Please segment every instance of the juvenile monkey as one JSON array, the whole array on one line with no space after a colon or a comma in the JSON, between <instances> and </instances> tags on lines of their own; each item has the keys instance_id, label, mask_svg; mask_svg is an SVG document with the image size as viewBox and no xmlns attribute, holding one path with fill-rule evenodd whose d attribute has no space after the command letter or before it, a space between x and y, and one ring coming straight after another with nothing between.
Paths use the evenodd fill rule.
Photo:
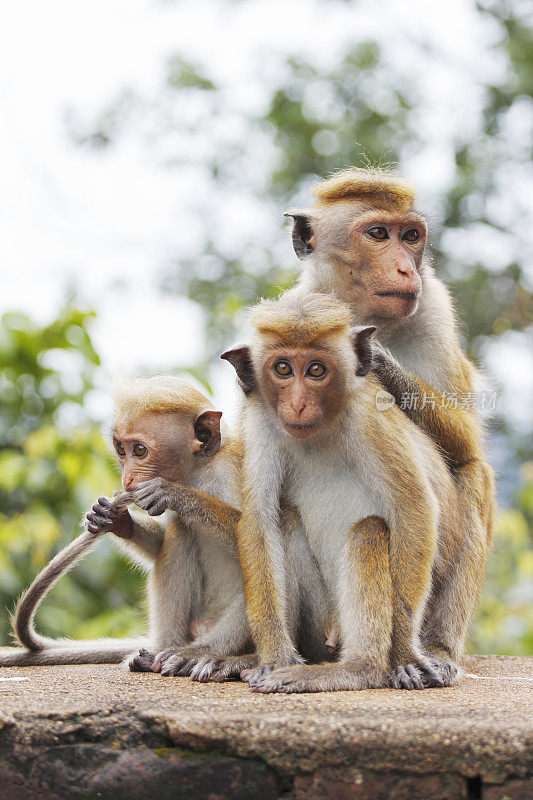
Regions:
<instances>
[{"instance_id":1,"label":"juvenile monkey","mask_svg":"<svg viewBox=\"0 0 533 800\"><path fill-rule=\"evenodd\" d=\"M188 674L196 667L198 678L208 660L208 675L216 674L217 661L207 656L239 655L252 648L246 619L241 576L235 550L235 527L240 515L237 509L240 447L221 425L221 412L213 410L208 400L185 381L170 377L118 381L114 393L116 413L112 442L121 464L124 492L112 499L101 497L86 517L86 530L46 567L18 603L13 626L19 640L28 650L3 656L0 665L120 662L143 642L124 640L71 641L46 639L35 632L32 619L41 600L54 583L91 548L99 535L109 530L117 536L128 554L145 566L154 565L148 580L150 603L150 636L146 646L159 654L156 658L145 648L129 662L132 670L166 669L169 675L179 659L180 674ZM126 508L132 502L156 516L170 510L170 519L154 520ZM247 657L219 677L228 677L254 662Z\"/></svg>"},{"instance_id":2,"label":"juvenile monkey","mask_svg":"<svg viewBox=\"0 0 533 800\"><path fill-rule=\"evenodd\" d=\"M493 472L484 459L481 424L471 401L478 377L475 369L460 349L454 312L448 291L436 275L425 253L427 231L425 218L414 209L415 195L413 187L394 172L375 169L347 169L316 185L312 191L318 200L311 208L287 212L293 219L293 244L303 268L298 291L333 292L350 306L353 323L377 327L373 368L382 383L413 420L433 438L450 467L458 495L462 545L456 562L451 562L441 581L436 581L426 615L423 638L425 648L437 658L459 659L483 583L487 559L492 541L495 502Z\"/></svg>"},{"instance_id":3,"label":"juvenile monkey","mask_svg":"<svg viewBox=\"0 0 533 800\"><path fill-rule=\"evenodd\" d=\"M241 462L241 446L221 424L221 412L211 409L209 401L186 382L168 376L118 382L114 392L116 415L112 441L122 469L123 492L110 499L101 497L86 516L85 531L62 551L40 573L18 603L14 619L16 637L29 650L12 653L0 658L0 666L70 663L118 663L140 647L140 652L127 660L134 671L161 671L165 676L190 674L196 680L238 678L240 671L257 663L252 653L235 542ZM126 553L146 567L154 566L148 580L150 603L150 635L146 642L131 640L101 640L75 641L46 639L35 632L32 622L37 608L54 583L92 548L98 537L108 531L115 534ZM284 531L288 542L294 595L300 600L294 605L292 629L306 657L316 661L328 657L325 632L330 621L323 585L307 545L300 535L293 510L284 509ZM127 508L133 502L154 516L171 511L156 521ZM297 626L300 615L308 620L301 632Z\"/></svg>"},{"instance_id":4,"label":"juvenile monkey","mask_svg":"<svg viewBox=\"0 0 533 800\"><path fill-rule=\"evenodd\" d=\"M461 550L462 542L458 537L456 488L446 464L429 438L396 407L383 414L376 409L376 393L382 386L370 370L372 358L370 339L375 327L351 328L349 308L331 296L286 292L277 302L264 301L251 310L250 318L256 332L251 347L239 347L222 354L234 366L246 396L242 412L241 433L244 450L242 515L236 531L251 630L260 658L260 667L242 673L255 691L301 692L369 688L389 685L391 669L398 687L413 688L450 683L457 672L453 665L439 662L436 670L421 648L419 634L429 594ZM324 579L340 633L342 649L338 664L304 664L285 620L293 601L286 579L284 538L278 523L281 497L298 511L304 533Z\"/></svg>"}]
</instances>

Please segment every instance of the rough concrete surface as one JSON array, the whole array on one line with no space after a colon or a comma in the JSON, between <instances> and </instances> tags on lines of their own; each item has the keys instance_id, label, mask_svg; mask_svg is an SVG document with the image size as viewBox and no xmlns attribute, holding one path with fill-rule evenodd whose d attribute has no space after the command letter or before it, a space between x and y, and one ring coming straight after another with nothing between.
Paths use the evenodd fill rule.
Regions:
<instances>
[{"instance_id":1,"label":"rough concrete surface","mask_svg":"<svg viewBox=\"0 0 533 800\"><path fill-rule=\"evenodd\" d=\"M526 800L533 795L533 659L479 656L465 660L465 671L482 677L465 677L457 687L408 692L380 690L299 695L257 695L243 683L199 684L187 678L164 678L159 675L129 673L116 665L0 668L0 800L31 797L40 800L80 798L171 800L273 798L357 800L412 800L469 798L473 800ZM1 680L21 676L23 681Z\"/></svg>"}]
</instances>

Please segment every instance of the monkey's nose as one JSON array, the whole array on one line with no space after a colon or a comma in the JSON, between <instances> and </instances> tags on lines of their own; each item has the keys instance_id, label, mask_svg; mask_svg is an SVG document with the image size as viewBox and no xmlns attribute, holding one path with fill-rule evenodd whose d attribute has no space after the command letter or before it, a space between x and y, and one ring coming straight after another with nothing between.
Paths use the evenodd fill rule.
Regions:
<instances>
[{"instance_id":1,"label":"monkey's nose","mask_svg":"<svg viewBox=\"0 0 533 800\"><path fill-rule=\"evenodd\" d=\"M306 407L306 403L304 402L302 403L292 402L291 401L290 406L294 413L296 417L299 417Z\"/></svg>"}]
</instances>

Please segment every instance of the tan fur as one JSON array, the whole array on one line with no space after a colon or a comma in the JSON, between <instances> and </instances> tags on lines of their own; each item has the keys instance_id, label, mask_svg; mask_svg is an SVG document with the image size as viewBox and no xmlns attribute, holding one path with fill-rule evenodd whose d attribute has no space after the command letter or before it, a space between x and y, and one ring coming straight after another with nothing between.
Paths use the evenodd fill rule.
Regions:
<instances>
[{"instance_id":1,"label":"tan fur","mask_svg":"<svg viewBox=\"0 0 533 800\"><path fill-rule=\"evenodd\" d=\"M133 377L121 374L116 377L113 383L112 396L115 409L115 418L117 426L121 427L125 422L130 423L147 412L158 411L172 411L184 416L191 416L213 407L207 398L186 381L177 377L168 375L161 375L150 377Z\"/></svg>"},{"instance_id":2,"label":"tan fur","mask_svg":"<svg viewBox=\"0 0 533 800\"><path fill-rule=\"evenodd\" d=\"M391 349L377 348L373 367L383 385L400 404L404 396L417 396L417 403L406 407L404 412L434 440L449 466L457 501L458 514L453 514L455 528L443 546L442 573L435 583L432 598L425 615L423 637L430 652L440 655L444 652L455 659L460 656L468 629L483 583L486 563L492 540L495 502L493 473L485 460L481 425L475 409L455 407L443 396L456 392L459 407L463 398L475 392L478 383L476 370L461 351L454 310L448 290L436 276L421 247L413 249L413 263L421 279L422 290L417 305L401 310L401 304L391 305L393 313L380 315L374 296L376 290L397 289L398 279L394 266L399 250L392 251L381 243L372 243L367 236L368 225L417 225L424 235L425 223L412 209L415 197L412 189L400 194L404 204L384 203L388 190L394 195L398 191L397 176L386 171L348 170L339 173L315 187L316 204L299 215L307 215L311 230L311 254L298 252L303 261L303 272L298 291L334 292L338 298L349 304L354 323L376 325L378 342Z\"/></svg>"},{"instance_id":3,"label":"tan fur","mask_svg":"<svg viewBox=\"0 0 533 800\"><path fill-rule=\"evenodd\" d=\"M295 296L292 300L293 309L286 304L268 300L263 300L249 310L249 320L261 337L281 338L284 344L299 345L303 342L313 344L320 340L327 334L328 339L337 333L342 334L347 328L350 323L350 314L347 308L339 305L334 297L312 298Z\"/></svg>"},{"instance_id":4,"label":"tan fur","mask_svg":"<svg viewBox=\"0 0 533 800\"><path fill-rule=\"evenodd\" d=\"M334 173L327 179L318 183L311 188L311 192L317 199L320 204L333 203L341 199L352 198L360 199L380 208L395 208L402 212L407 211L415 203L415 189L411 184L397 173L391 170L360 168L351 167Z\"/></svg>"},{"instance_id":5,"label":"tan fur","mask_svg":"<svg viewBox=\"0 0 533 800\"><path fill-rule=\"evenodd\" d=\"M265 371L249 394L243 412L242 434L245 451L243 514L238 529L238 544L245 585L248 615L262 665L248 678L256 691L312 691L385 685L388 670L414 664L430 675L432 669L420 646L420 628L434 577L439 575L439 541L448 539L453 528L446 523L457 505L452 477L436 449L396 406L384 415L376 409L376 393L381 387L375 376L355 377L358 365L353 348L362 346L348 325L348 310L339 303L337 314L333 298L287 292L275 303L264 304L250 314L259 329L247 361L260 371L271 340L261 343L263 326L275 319L277 358L290 361L293 369L287 382ZM337 610L343 648L339 666L285 669L295 662L294 643L284 619L290 602L283 578L284 547L277 519L282 490L301 516L304 530L327 583L331 598L339 597ZM283 434L286 421L280 413L280 402L273 402L268 392L306 392L310 403L320 390L324 409L329 391L338 392L339 380L310 381L306 389L300 388L306 364L320 358L325 350L338 355L336 368L343 379L342 402L323 415L315 428L302 436ZM345 492L358 484L360 516L347 523L346 516L355 501ZM283 319L288 325L287 342L283 342ZM332 319L331 336L322 320ZM339 548L345 555L337 568ZM316 331L321 330L320 346L316 342ZM296 399L286 401L296 409ZM301 332L295 341L294 330Z\"/></svg>"}]
</instances>

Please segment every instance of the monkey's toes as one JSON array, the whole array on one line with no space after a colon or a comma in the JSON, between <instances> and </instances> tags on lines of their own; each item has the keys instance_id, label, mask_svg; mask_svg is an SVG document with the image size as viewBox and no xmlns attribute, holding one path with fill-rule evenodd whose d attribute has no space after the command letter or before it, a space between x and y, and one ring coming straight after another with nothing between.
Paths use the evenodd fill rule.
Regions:
<instances>
[{"instance_id":1,"label":"monkey's toes","mask_svg":"<svg viewBox=\"0 0 533 800\"><path fill-rule=\"evenodd\" d=\"M192 668L196 664L196 660L187 658L179 655L174 655L167 659L161 668L161 674L166 677L187 676L189 675Z\"/></svg>"},{"instance_id":2,"label":"monkey's toes","mask_svg":"<svg viewBox=\"0 0 533 800\"><path fill-rule=\"evenodd\" d=\"M408 690L420 690L424 689L424 685L420 673L416 667L410 664L405 667L399 666L395 668L390 677L390 682L393 688L399 690L403 689Z\"/></svg>"},{"instance_id":3,"label":"monkey's toes","mask_svg":"<svg viewBox=\"0 0 533 800\"><path fill-rule=\"evenodd\" d=\"M459 671L457 667L453 662L441 661L434 659L430 659L431 668L422 670L422 680L426 688L447 687L452 686L457 678Z\"/></svg>"},{"instance_id":4,"label":"monkey's toes","mask_svg":"<svg viewBox=\"0 0 533 800\"><path fill-rule=\"evenodd\" d=\"M134 672L148 672L152 671L152 666L155 658L154 654L143 648L142 648L137 655L132 658L129 663L129 669Z\"/></svg>"},{"instance_id":5,"label":"monkey's toes","mask_svg":"<svg viewBox=\"0 0 533 800\"><path fill-rule=\"evenodd\" d=\"M255 683L250 685L251 690L256 693L300 693L318 690L312 686L312 677L308 675L305 670L302 674L296 665L291 667L277 669L266 675Z\"/></svg>"},{"instance_id":6,"label":"monkey's toes","mask_svg":"<svg viewBox=\"0 0 533 800\"><path fill-rule=\"evenodd\" d=\"M192 680L200 682L208 682L222 663L222 659L215 657L211 657L207 656L199 660L189 673Z\"/></svg>"},{"instance_id":7,"label":"monkey's toes","mask_svg":"<svg viewBox=\"0 0 533 800\"><path fill-rule=\"evenodd\" d=\"M258 659L256 654L250 654L252 655L232 656L218 659L218 665L211 678L212 681L219 682L223 682L227 680L241 680L244 673L248 674L253 669L257 667Z\"/></svg>"},{"instance_id":8,"label":"monkey's toes","mask_svg":"<svg viewBox=\"0 0 533 800\"><path fill-rule=\"evenodd\" d=\"M240 672L240 676L243 681L248 682L249 686L253 687L259 684L265 676L269 675L273 668L271 664L265 664L254 669L245 669Z\"/></svg>"},{"instance_id":9,"label":"monkey's toes","mask_svg":"<svg viewBox=\"0 0 533 800\"><path fill-rule=\"evenodd\" d=\"M156 672L160 672L164 663L173 655L175 651L168 649L158 653L155 657L153 663L152 667L152 671Z\"/></svg>"}]
</instances>

